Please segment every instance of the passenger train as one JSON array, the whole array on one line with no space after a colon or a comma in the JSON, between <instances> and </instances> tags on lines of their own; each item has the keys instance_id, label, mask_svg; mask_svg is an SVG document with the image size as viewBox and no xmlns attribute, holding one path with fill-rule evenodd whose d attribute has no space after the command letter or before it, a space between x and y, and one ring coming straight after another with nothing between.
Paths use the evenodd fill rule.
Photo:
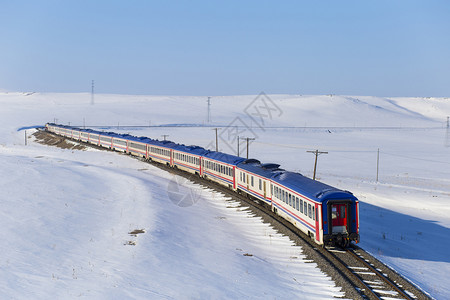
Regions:
<instances>
[{"instance_id":1,"label":"passenger train","mask_svg":"<svg viewBox=\"0 0 450 300\"><path fill-rule=\"evenodd\" d=\"M191 173L223 185L236 192L258 200L261 204L266 205L275 213L284 218L310 237L319 245L347 247L351 241L359 243L359 200L350 192L341 190L304 176L299 173L292 172L281 169L280 165L272 163L263 163L255 159L248 159L220 152L211 151L198 146L187 146L169 141L161 141L145 137L138 137L126 134L119 134L111 132L102 132L90 129L84 129L51 123L45 125L47 131L75 140L140 157Z\"/></svg>"}]
</instances>

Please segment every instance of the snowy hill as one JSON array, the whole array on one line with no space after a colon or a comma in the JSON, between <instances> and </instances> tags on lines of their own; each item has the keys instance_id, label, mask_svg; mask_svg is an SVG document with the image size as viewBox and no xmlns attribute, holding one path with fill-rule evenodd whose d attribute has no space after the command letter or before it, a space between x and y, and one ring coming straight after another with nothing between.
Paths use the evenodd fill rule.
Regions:
<instances>
[{"instance_id":1,"label":"snowy hill","mask_svg":"<svg viewBox=\"0 0 450 300\"><path fill-rule=\"evenodd\" d=\"M450 261L447 254L450 240L450 135L445 125L450 112L450 98L386 98L363 96L264 95L220 96L211 98L211 123L207 123L207 97L108 95L95 95L93 104L90 94L23 93L1 92L0 97L0 152L2 191L1 227L0 232L3 241L0 274L2 292L9 298L74 298L80 296L97 299L262 298L292 298L300 295L310 299L321 299L342 295L338 288L312 264L302 262L301 249L292 246L288 239L277 234L268 226L230 206L220 194L183 183L185 190L198 189L198 203L188 208L181 208L168 201L167 188L173 177L159 170L115 153L63 150L24 141L24 128L55 121L76 126L100 126L105 130L159 138L164 135L177 142L215 148L214 127L219 127L219 148L230 153L237 153L237 136L257 138L250 146L250 156L269 162L281 163L282 167L312 176L313 156L305 151L319 149L329 153L320 156L317 176L324 182L353 192L361 201L361 246L408 277L437 299L450 299ZM133 237L127 233L144 228L146 232ZM245 156L245 142L240 143L240 155ZM376 181L378 148L379 152L378 182ZM229 291L222 286L234 286Z\"/></svg>"}]
</instances>

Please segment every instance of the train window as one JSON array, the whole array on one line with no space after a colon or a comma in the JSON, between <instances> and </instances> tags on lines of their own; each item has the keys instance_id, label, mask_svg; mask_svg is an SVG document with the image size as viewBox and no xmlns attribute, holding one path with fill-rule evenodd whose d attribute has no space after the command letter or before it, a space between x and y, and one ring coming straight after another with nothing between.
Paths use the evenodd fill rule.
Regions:
<instances>
[{"instance_id":1,"label":"train window","mask_svg":"<svg viewBox=\"0 0 450 300\"><path fill-rule=\"evenodd\" d=\"M254 184L254 178L255 177L251 176L251 185L253 188Z\"/></svg>"},{"instance_id":2,"label":"train window","mask_svg":"<svg viewBox=\"0 0 450 300\"><path fill-rule=\"evenodd\" d=\"M245 184L246 180L246 175L244 172L243 177L243 181Z\"/></svg>"},{"instance_id":3,"label":"train window","mask_svg":"<svg viewBox=\"0 0 450 300\"><path fill-rule=\"evenodd\" d=\"M303 200L300 199L300 212L303 213Z\"/></svg>"},{"instance_id":4,"label":"train window","mask_svg":"<svg viewBox=\"0 0 450 300\"><path fill-rule=\"evenodd\" d=\"M341 218L345 218L346 217L345 214L345 205L342 205L341 208L341 212L340 216Z\"/></svg>"},{"instance_id":5,"label":"train window","mask_svg":"<svg viewBox=\"0 0 450 300\"><path fill-rule=\"evenodd\" d=\"M308 202L304 201L304 213L303 211L304 215L307 215L307 203Z\"/></svg>"},{"instance_id":6,"label":"train window","mask_svg":"<svg viewBox=\"0 0 450 300\"><path fill-rule=\"evenodd\" d=\"M282 190L282 198L283 202L286 202L285 192L286 191Z\"/></svg>"},{"instance_id":7,"label":"train window","mask_svg":"<svg viewBox=\"0 0 450 300\"><path fill-rule=\"evenodd\" d=\"M313 205L312 210L312 217L314 221L315 219L315 208Z\"/></svg>"},{"instance_id":8,"label":"train window","mask_svg":"<svg viewBox=\"0 0 450 300\"><path fill-rule=\"evenodd\" d=\"M292 206L292 202L291 195L290 193L288 196L288 200L289 202L287 203L291 206Z\"/></svg>"},{"instance_id":9,"label":"train window","mask_svg":"<svg viewBox=\"0 0 450 300\"><path fill-rule=\"evenodd\" d=\"M316 220L319 220L318 214L318 210L316 208Z\"/></svg>"},{"instance_id":10,"label":"train window","mask_svg":"<svg viewBox=\"0 0 450 300\"><path fill-rule=\"evenodd\" d=\"M300 198L296 197L296 209L298 212L299 208L299 199Z\"/></svg>"},{"instance_id":11,"label":"train window","mask_svg":"<svg viewBox=\"0 0 450 300\"><path fill-rule=\"evenodd\" d=\"M262 190L262 182L260 178L259 181L259 189Z\"/></svg>"},{"instance_id":12,"label":"train window","mask_svg":"<svg viewBox=\"0 0 450 300\"><path fill-rule=\"evenodd\" d=\"M311 204L308 204L308 217L311 218L312 216L311 215L312 211L311 207L312 209Z\"/></svg>"}]
</instances>

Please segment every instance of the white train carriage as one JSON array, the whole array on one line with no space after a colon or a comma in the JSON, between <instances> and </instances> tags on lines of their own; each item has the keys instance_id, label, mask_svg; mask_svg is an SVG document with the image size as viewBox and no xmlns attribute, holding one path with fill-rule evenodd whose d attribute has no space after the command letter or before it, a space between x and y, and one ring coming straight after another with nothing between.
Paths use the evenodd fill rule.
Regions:
<instances>
[{"instance_id":1,"label":"white train carriage","mask_svg":"<svg viewBox=\"0 0 450 300\"><path fill-rule=\"evenodd\" d=\"M260 200L269 205L271 205L272 194L271 183L270 177L276 172L280 171L278 164L261 164L259 160L253 159L248 159L238 164L238 173L236 179L238 183L238 188L240 192L244 192L253 197Z\"/></svg>"},{"instance_id":2,"label":"white train carriage","mask_svg":"<svg viewBox=\"0 0 450 300\"><path fill-rule=\"evenodd\" d=\"M236 173L236 164L245 160L244 158L239 157L219 152L212 151L207 153L203 156L202 169L201 176L204 177L235 190L237 189L237 184L235 175Z\"/></svg>"},{"instance_id":3,"label":"white train carriage","mask_svg":"<svg viewBox=\"0 0 450 300\"><path fill-rule=\"evenodd\" d=\"M110 149L112 149L112 135L111 137L110 133L102 133L99 137L99 146Z\"/></svg>"},{"instance_id":4,"label":"white train carriage","mask_svg":"<svg viewBox=\"0 0 450 300\"><path fill-rule=\"evenodd\" d=\"M321 224L321 217L319 213L321 208L321 204L309 198L295 190L286 187L274 181L272 184L273 193L272 202L272 208L274 212L286 219L308 235L317 240L317 242L321 243L323 236Z\"/></svg>"},{"instance_id":5,"label":"white train carriage","mask_svg":"<svg viewBox=\"0 0 450 300\"><path fill-rule=\"evenodd\" d=\"M202 172L202 155L206 154L209 151L199 146L191 146L177 145L172 147L173 157L173 166L180 169L190 173L200 175Z\"/></svg>"},{"instance_id":6,"label":"white train carriage","mask_svg":"<svg viewBox=\"0 0 450 300\"><path fill-rule=\"evenodd\" d=\"M151 140L149 141L148 150L148 159L155 161L159 163L168 165L169 166L173 166L173 155L171 147L178 144L176 144L170 141L165 141Z\"/></svg>"},{"instance_id":7,"label":"white train carriage","mask_svg":"<svg viewBox=\"0 0 450 300\"><path fill-rule=\"evenodd\" d=\"M117 135L112 137L112 148L113 150L127 153L128 151L128 140L129 136L123 136Z\"/></svg>"},{"instance_id":8,"label":"white train carriage","mask_svg":"<svg viewBox=\"0 0 450 300\"><path fill-rule=\"evenodd\" d=\"M89 132L88 143L93 144L98 146L100 142L99 143L100 134L94 131Z\"/></svg>"},{"instance_id":9,"label":"white train carriage","mask_svg":"<svg viewBox=\"0 0 450 300\"><path fill-rule=\"evenodd\" d=\"M146 158L148 158L148 152L147 145L150 140L150 139L143 137L137 138L133 137L128 140L128 149L127 153L128 153L135 156Z\"/></svg>"}]
</instances>

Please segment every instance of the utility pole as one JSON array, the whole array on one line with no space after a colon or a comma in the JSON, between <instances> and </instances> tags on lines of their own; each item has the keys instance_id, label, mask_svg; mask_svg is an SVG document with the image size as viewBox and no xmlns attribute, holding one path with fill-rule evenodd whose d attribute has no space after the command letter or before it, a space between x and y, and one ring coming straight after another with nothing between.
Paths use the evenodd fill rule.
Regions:
<instances>
[{"instance_id":1,"label":"utility pole","mask_svg":"<svg viewBox=\"0 0 450 300\"><path fill-rule=\"evenodd\" d=\"M237 156L239 157L240 152L239 154L240 150L239 148L240 144L239 146L240 143L240 140L238 139L240 139L238 135L237 138Z\"/></svg>"},{"instance_id":2,"label":"utility pole","mask_svg":"<svg viewBox=\"0 0 450 300\"><path fill-rule=\"evenodd\" d=\"M328 152L320 151L318 150L314 150L316 151L308 151L306 152L315 154L315 162L314 167L313 180L315 180L316 176L317 163L318 157L321 154L328 154Z\"/></svg>"},{"instance_id":3,"label":"utility pole","mask_svg":"<svg viewBox=\"0 0 450 300\"><path fill-rule=\"evenodd\" d=\"M94 105L94 80L92 80L91 91L91 105Z\"/></svg>"},{"instance_id":4,"label":"utility pole","mask_svg":"<svg viewBox=\"0 0 450 300\"><path fill-rule=\"evenodd\" d=\"M447 118L447 130L450 126L450 118L448 115Z\"/></svg>"},{"instance_id":5,"label":"utility pole","mask_svg":"<svg viewBox=\"0 0 450 300\"><path fill-rule=\"evenodd\" d=\"M25 129L25 147L27 144L27 132Z\"/></svg>"},{"instance_id":6,"label":"utility pole","mask_svg":"<svg viewBox=\"0 0 450 300\"><path fill-rule=\"evenodd\" d=\"M220 128L216 128L212 129L215 130L215 136L216 144L215 142L216 146L216 150L214 151L218 152L219 151L218 148L218 130L222 129Z\"/></svg>"},{"instance_id":7,"label":"utility pole","mask_svg":"<svg viewBox=\"0 0 450 300\"><path fill-rule=\"evenodd\" d=\"M246 156L247 160L249 157L249 141L254 140L255 140L255 138L251 138L248 137L244 138L240 138L246 140L247 155Z\"/></svg>"},{"instance_id":8,"label":"utility pole","mask_svg":"<svg viewBox=\"0 0 450 300\"><path fill-rule=\"evenodd\" d=\"M211 121L210 109L211 103L210 101L211 97L208 97L207 104L207 123L209 124Z\"/></svg>"},{"instance_id":9,"label":"utility pole","mask_svg":"<svg viewBox=\"0 0 450 300\"><path fill-rule=\"evenodd\" d=\"M166 134L164 135L162 135L164 140L165 141L166 141L166 137L170 136Z\"/></svg>"}]
</instances>

